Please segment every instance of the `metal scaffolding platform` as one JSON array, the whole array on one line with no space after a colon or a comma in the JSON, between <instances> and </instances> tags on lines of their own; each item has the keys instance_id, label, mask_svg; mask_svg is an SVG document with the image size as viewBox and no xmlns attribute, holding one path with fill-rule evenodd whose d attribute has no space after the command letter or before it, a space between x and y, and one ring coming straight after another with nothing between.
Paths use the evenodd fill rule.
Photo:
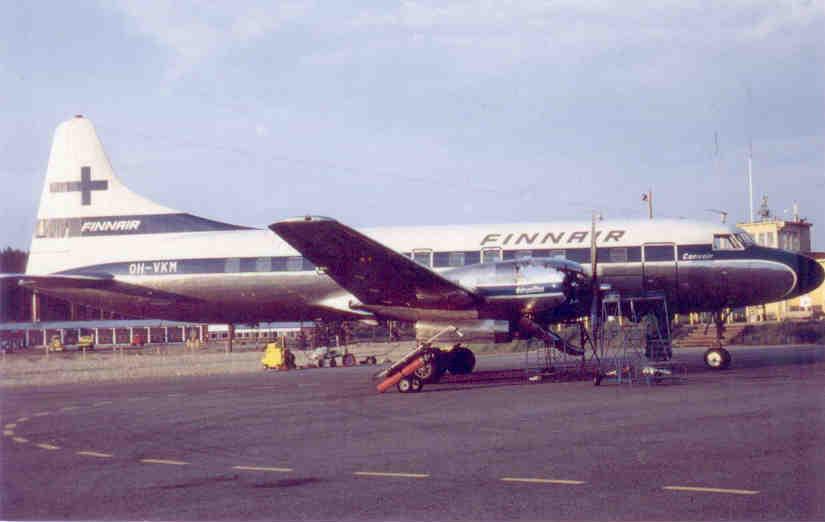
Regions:
<instances>
[{"instance_id":1,"label":"metal scaffolding platform","mask_svg":"<svg viewBox=\"0 0 825 522\"><path fill-rule=\"evenodd\" d=\"M594 334L593 349L598 368L594 381L597 385L608 382L614 382L620 384L632 384L637 381L652 384L686 377L686 367L673 363L669 317L666 298L662 295L643 297L622 298L619 294L608 294L602 299L599 324Z\"/></svg>"}]
</instances>

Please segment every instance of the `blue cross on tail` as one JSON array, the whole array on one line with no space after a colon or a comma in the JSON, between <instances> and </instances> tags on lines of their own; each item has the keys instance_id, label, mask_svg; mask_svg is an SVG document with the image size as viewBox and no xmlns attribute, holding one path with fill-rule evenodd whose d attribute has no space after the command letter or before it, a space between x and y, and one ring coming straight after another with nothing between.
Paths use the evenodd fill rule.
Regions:
<instances>
[{"instance_id":1,"label":"blue cross on tail","mask_svg":"<svg viewBox=\"0 0 825 522\"><path fill-rule=\"evenodd\" d=\"M81 192L81 204L85 206L91 205L91 195L92 191L108 190L108 180L103 180L91 181L91 167L84 165L81 169L81 180L78 182L54 182L50 184L50 192L54 193L65 192Z\"/></svg>"}]
</instances>

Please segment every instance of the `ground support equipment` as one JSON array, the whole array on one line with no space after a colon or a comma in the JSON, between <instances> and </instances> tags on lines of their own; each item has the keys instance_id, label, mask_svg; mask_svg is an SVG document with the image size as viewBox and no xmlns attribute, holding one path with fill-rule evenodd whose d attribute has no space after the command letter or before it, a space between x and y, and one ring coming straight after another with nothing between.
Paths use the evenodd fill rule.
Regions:
<instances>
[{"instance_id":1,"label":"ground support equipment","mask_svg":"<svg viewBox=\"0 0 825 522\"><path fill-rule=\"evenodd\" d=\"M603 299L598 332L593 336L597 339L598 369L593 381L596 386L606 382L614 382L620 384L631 384L642 381L648 384L657 384L686 378L687 371L685 366L671 363L672 354L667 303L664 296L650 296L642 298L622 298L617 294L610 294ZM630 324L624 324L626 314L630 319ZM639 314L646 309L647 314Z\"/></svg>"}]
</instances>

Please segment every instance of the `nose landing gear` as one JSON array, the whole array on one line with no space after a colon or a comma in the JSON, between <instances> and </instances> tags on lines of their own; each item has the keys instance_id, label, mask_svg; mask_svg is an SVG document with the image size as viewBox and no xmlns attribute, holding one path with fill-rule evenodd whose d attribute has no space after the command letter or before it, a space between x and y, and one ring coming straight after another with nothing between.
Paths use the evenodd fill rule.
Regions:
<instances>
[{"instance_id":1,"label":"nose landing gear","mask_svg":"<svg viewBox=\"0 0 825 522\"><path fill-rule=\"evenodd\" d=\"M704 359L705 363L710 369L718 370L727 369L730 365L732 359L730 354L726 349L719 347L715 347L707 350L704 354Z\"/></svg>"},{"instance_id":2,"label":"nose landing gear","mask_svg":"<svg viewBox=\"0 0 825 522\"><path fill-rule=\"evenodd\" d=\"M713 320L715 324L716 332L716 346L711 347L705 352L704 357L705 364L710 368L716 370L721 370L729 368L732 358L729 352L721 346L724 340L724 332L725 328L723 315L721 311L713 312Z\"/></svg>"}]
</instances>

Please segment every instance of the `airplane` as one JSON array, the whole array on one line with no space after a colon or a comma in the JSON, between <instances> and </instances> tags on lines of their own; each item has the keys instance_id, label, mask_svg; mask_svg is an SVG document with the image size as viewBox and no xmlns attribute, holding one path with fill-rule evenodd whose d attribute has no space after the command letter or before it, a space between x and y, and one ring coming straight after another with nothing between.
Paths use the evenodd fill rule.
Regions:
<instances>
[{"instance_id":1,"label":"airplane","mask_svg":"<svg viewBox=\"0 0 825 522\"><path fill-rule=\"evenodd\" d=\"M608 220L597 222L555 222L354 229L328 217L308 216L278 221L263 229L215 221L162 206L129 190L115 174L91 121L79 115L60 124L55 131L25 274L4 274L37 292L129 316L197 322L252 323L261 321L392 320L414 322L420 339L450 326L500 342L516 335L554 341L547 325L588 315L603 288L627 297L664 296L670 313L711 311L783 300L815 290L825 278L822 267L815 260L797 253L756 245L747 233L735 226L683 219ZM446 363L456 373L471 371L475 361L470 351L457 345ZM707 366L718 369L729 366L731 355L722 346L709 348L704 357ZM563 343L557 346L570 353L581 353ZM591 247L595 248L597 264L592 262Z\"/></svg>"}]
</instances>

